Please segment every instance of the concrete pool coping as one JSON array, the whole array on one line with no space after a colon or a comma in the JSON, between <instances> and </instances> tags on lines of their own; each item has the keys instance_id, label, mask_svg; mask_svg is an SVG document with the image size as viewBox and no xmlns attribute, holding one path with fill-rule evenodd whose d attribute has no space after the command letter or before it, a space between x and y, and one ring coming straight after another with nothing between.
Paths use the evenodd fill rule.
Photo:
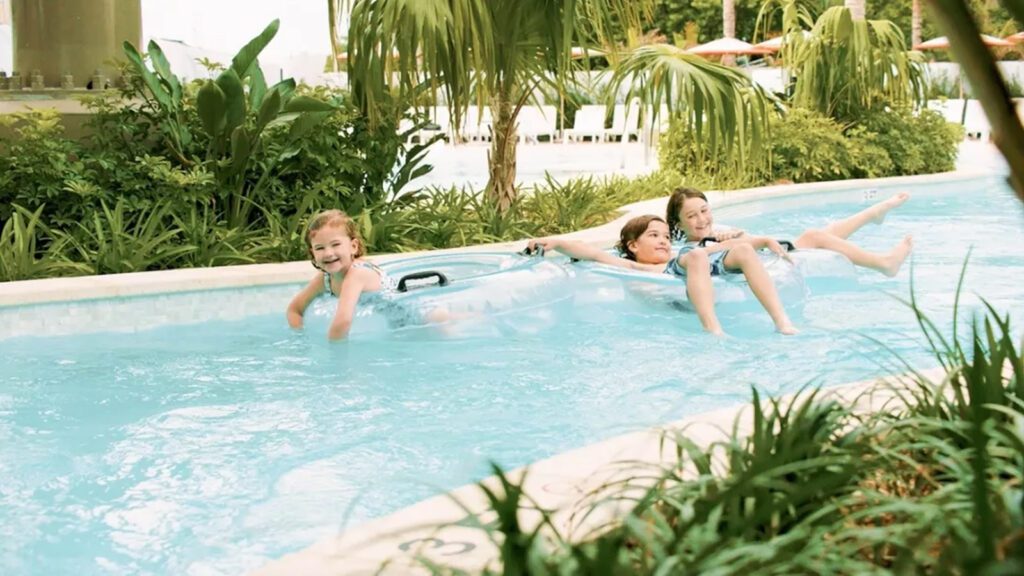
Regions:
<instances>
[{"instance_id":1,"label":"concrete pool coping","mask_svg":"<svg viewBox=\"0 0 1024 576\"><path fill-rule=\"evenodd\" d=\"M183 269L136 273L30 280L0 283L0 308L26 305L172 293L229 288L278 285L305 282L316 272L308 261ZM991 171L960 170L953 172L916 176L777 185L723 192L708 192L709 202L716 208L754 201L820 193L892 186L950 182L994 175ZM561 236L609 247L617 238L622 224L631 217L644 214L663 214L668 197L637 202L624 206L619 217L603 225ZM525 240L511 242L429 251L434 254L504 250L512 251L522 249ZM424 254L428 251L370 256L371 261L381 262Z\"/></svg>"}]
</instances>

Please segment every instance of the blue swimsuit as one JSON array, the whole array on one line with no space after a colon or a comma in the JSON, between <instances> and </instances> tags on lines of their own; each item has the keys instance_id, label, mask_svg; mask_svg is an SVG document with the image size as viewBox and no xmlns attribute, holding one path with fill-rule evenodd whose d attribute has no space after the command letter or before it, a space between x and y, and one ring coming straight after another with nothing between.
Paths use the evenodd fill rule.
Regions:
<instances>
[{"instance_id":1,"label":"blue swimsuit","mask_svg":"<svg viewBox=\"0 0 1024 576\"><path fill-rule=\"evenodd\" d=\"M698 247L699 242L695 241L685 243L680 249L676 257L669 261L665 269L664 273L684 278L686 277L686 271L679 263L680 258L687 253ZM712 276L724 275L730 272L725 265L724 260L729 250L723 250L708 255Z\"/></svg>"},{"instance_id":2,"label":"blue swimsuit","mask_svg":"<svg viewBox=\"0 0 1024 576\"><path fill-rule=\"evenodd\" d=\"M352 264L353 268L370 269L380 276L380 289L376 291L363 291L360 295L357 309L366 309L370 307L384 314L390 325L394 328L424 323L423 313L394 299L397 294L397 281L378 266L370 262L361 261ZM329 273L324 272L324 290L332 296L339 296L333 292Z\"/></svg>"},{"instance_id":3,"label":"blue swimsuit","mask_svg":"<svg viewBox=\"0 0 1024 576\"><path fill-rule=\"evenodd\" d=\"M367 269L377 273L380 278L380 290L372 292L363 292L359 297L368 296L383 296L396 292L397 282L388 276L385 271L375 264L364 261L351 264L353 268ZM325 291L334 296L339 296L333 292L331 284L330 273L324 272L323 280Z\"/></svg>"}]
</instances>

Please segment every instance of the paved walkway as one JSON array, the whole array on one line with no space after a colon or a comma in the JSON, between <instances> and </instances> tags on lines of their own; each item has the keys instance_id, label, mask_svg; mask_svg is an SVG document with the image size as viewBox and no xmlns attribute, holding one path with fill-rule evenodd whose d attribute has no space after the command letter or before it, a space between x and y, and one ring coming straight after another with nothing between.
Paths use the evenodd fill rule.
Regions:
<instances>
[{"instance_id":1,"label":"paved walkway","mask_svg":"<svg viewBox=\"0 0 1024 576\"><path fill-rule=\"evenodd\" d=\"M544 181L546 170L558 181L563 182L571 178L589 175L601 176L612 175L635 176L658 170L658 150L654 148L646 149L641 143L627 143L577 143L567 144L555 143L523 144L518 147L517 182L527 185ZM427 155L427 162L435 167L430 174L415 181L414 185L433 186L469 185L478 190L483 189L488 179L487 155L490 144L471 143L454 146L438 142ZM956 169L986 170L1005 171L1005 162L994 146L986 142L964 140L960 147Z\"/></svg>"},{"instance_id":2,"label":"paved walkway","mask_svg":"<svg viewBox=\"0 0 1024 576\"><path fill-rule=\"evenodd\" d=\"M658 169L657 149L646 149L641 143L627 143L576 143L568 144L556 143L522 144L517 147L517 182L526 185L544 181L546 170L558 181L563 182L573 177L589 175L613 175L636 176ZM468 184L475 189L481 189L486 185L488 177L487 155L490 149L489 143L477 143L454 145L439 143L433 146L427 157L427 162L434 166L434 170L426 176L415 181L415 185L460 186Z\"/></svg>"}]
</instances>

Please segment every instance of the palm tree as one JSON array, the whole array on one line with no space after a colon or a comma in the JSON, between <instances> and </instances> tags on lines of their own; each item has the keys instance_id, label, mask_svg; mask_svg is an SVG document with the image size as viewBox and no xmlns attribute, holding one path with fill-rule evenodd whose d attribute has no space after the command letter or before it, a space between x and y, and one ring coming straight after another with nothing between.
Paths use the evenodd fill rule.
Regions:
<instances>
[{"instance_id":1,"label":"palm tree","mask_svg":"<svg viewBox=\"0 0 1024 576\"><path fill-rule=\"evenodd\" d=\"M615 68L610 84L613 94L625 89L628 102L636 98L647 105L649 110L658 111L663 103L671 112L673 122L682 122L681 128L689 133L698 145L699 154L707 153L717 158L721 165L744 165L749 158L757 156L765 139L769 117L778 111L777 102L761 87L735 68L713 63L671 44L658 43L639 46L625 54Z\"/></svg>"},{"instance_id":2,"label":"palm tree","mask_svg":"<svg viewBox=\"0 0 1024 576\"><path fill-rule=\"evenodd\" d=\"M491 148L488 155L489 177L486 192L503 211L516 199L516 120L521 108L534 98L539 85L562 91L569 77L572 44L610 44L611 32L625 30L627 38L639 36L641 17L648 14L653 0L385 0L356 0L352 8L348 50L348 69L355 100L363 107L372 122L376 120L380 106L395 88L401 95L411 95L425 87L435 94L440 90L450 107L454 124L458 126L470 106L490 106L493 118ZM700 113L724 119L729 99L741 99L743 94L730 83L728 88L714 94L717 107L708 104ZM695 70L689 80L719 87L722 81L709 75L703 67ZM644 82L644 71L619 76L620 83ZM735 129L735 123L711 122L718 130ZM643 96L662 97L668 92L642 92ZM697 124L709 121L698 116Z\"/></svg>"},{"instance_id":3,"label":"palm tree","mask_svg":"<svg viewBox=\"0 0 1024 576\"><path fill-rule=\"evenodd\" d=\"M328 0L328 10L329 30L332 62L331 67L333 71L338 72L338 67L339 54L337 28L339 12L338 0Z\"/></svg>"},{"instance_id":4,"label":"palm tree","mask_svg":"<svg viewBox=\"0 0 1024 576\"><path fill-rule=\"evenodd\" d=\"M911 29L911 47L915 46L921 43L922 39L921 35L922 25L922 20L920 0L912 0Z\"/></svg>"},{"instance_id":5,"label":"palm tree","mask_svg":"<svg viewBox=\"0 0 1024 576\"><path fill-rule=\"evenodd\" d=\"M735 0L723 0L723 36L727 38L734 38L735 36L736 19Z\"/></svg>"},{"instance_id":6,"label":"palm tree","mask_svg":"<svg viewBox=\"0 0 1024 576\"><path fill-rule=\"evenodd\" d=\"M723 36L726 38L735 38L736 15L735 8L735 0L723 0ZM735 64L735 59L732 55L723 59L723 63L730 65Z\"/></svg>"},{"instance_id":7,"label":"palm tree","mask_svg":"<svg viewBox=\"0 0 1024 576\"><path fill-rule=\"evenodd\" d=\"M888 20L857 20L850 9L837 6L828 9L816 21L810 39L800 44L794 55L792 62L797 78L793 99L795 104L816 110L841 120L856 117L859 112L879 104L920 104L924 98L922 68L917 60L907 52L903 32ZM797 26L794 21L787 26Z\"/></svg>"}]
</instances>

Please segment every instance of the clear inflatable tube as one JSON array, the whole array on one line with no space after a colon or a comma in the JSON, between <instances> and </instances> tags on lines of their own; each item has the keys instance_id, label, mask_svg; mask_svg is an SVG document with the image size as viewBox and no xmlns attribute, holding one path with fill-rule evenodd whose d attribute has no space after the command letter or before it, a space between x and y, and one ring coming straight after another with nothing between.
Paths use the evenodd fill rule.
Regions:
<instances>
[{"instance_id":1,"label":"clear inflatable tube","mask_svg":"<svg viewBox=\"0 0 1024 576\"><path fill-rule=\"evenodd\" d=\"M575 274L570 269L552 261L518 254L490 253L464 253L420 256L387 262L380 265L381 269L403 289L386 294L370 293L361 296L351 334L359 334L419 327L470 319L484 319L546 307L555 302L571 297L571 291L561 285ZM307 311L309 332L319 332L319 324L329 323L336 310L337 297L317 298Z\"/></svg>"},{"instance_id":2,"label":"clear inflatable tube","mask_svg":"<svg viewBox=\"0 0 1024 576\"><path fill-rule=\"evenodd\" d=\"M856 269L848 259L835 252L823 250L796 250L788 253L791 262L769 252L761 251L760 256L783 301L789 303L804 299L813 287L836 282L856 282ZM590 262L579 262L575 265L590 273L623 281L630 291L662 300L684 302L688 300L685 287L685 280L670 274L639 271ZM718 304L757 302L744 277L741 273L713 277L715 299Z\"/></svg>"}]
</instances>

